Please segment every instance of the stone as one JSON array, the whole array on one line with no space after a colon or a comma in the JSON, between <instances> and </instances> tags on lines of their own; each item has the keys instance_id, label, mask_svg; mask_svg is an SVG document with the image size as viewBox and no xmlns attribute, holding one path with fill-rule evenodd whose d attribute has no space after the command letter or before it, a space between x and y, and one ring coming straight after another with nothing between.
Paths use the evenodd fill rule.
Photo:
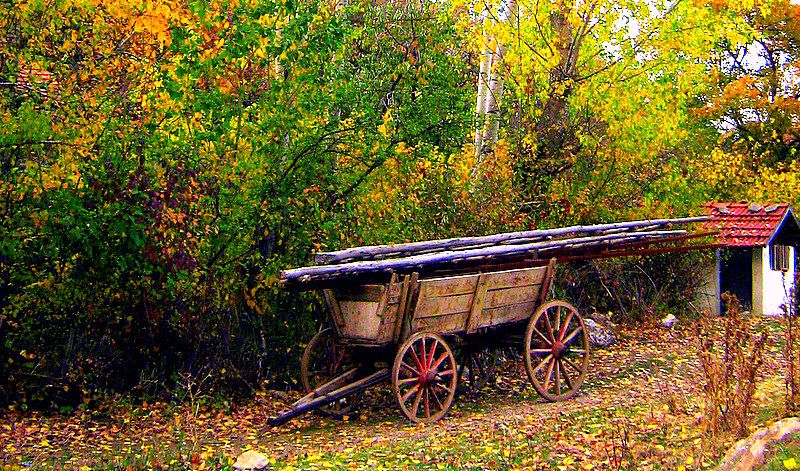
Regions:
<instances>
[{"instance_id":1,"label":"stone","mask_svg":"<svg viewBox=\"0 0 800 471\"><path fill-rule=\"evenodd\" d=\"M609 324L605 326L590 318L584 318L584 325L587 330L591 345L595 347L602 348L607 347L616 343L616 337L613 331L613 327Z\"/></svg>"},{"instance_id":2,"label":"stone","mask_svg":"<svg viewBox=\"0 0 800 471\"><path fill-rule=\"evenodd\" d=\"M252 471L259 471L267 469L270 463L267 457L259 453L252 450L248 450L241 454L233 465L233 470Z\"/></svg>"},{"instance_id":3,"label":"stone","mask_svg":"<svg viewBox=\"0 0 800 471\"><path fill-rule=\"evenodd\" d=\"M672 314L669 314L662 319L661 320L661 325L666 328L670 328L674 325L680 321Z\"/></svg>"},{"instance_id":4,"label":"stone","mask_svg":"<svg viewBox=\"0 0 800 471\"><path fill-rule=\"evenodd\" d=\"M800 432L800 419L792 417L777 422L767 427L761 428L745 439L738 441L725 455L716 469L718 471L750 471L763 464L767 450L774 449L774 445L787 440L794 434Z\"/></svg>"}]
</instances>

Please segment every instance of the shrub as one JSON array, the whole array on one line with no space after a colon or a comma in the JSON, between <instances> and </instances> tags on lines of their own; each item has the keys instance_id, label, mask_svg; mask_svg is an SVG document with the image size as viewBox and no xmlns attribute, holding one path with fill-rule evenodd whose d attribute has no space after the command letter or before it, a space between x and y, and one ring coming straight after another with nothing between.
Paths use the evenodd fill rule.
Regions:
<instances>
[{"instance_id":1,"label":"shrub","mask_svg":"<svg viewBox=\"0 0 800 471\"><path fill-rule=\"evenodd\" d=\"M707 429L713 436L721 432L731 433L738 438L744 438L749 432L754 406L754 395L760 379L759 371L764 361L764 352L768 331L757 332L749 319L743 315L738 299L729 293L724 293L722 298L726 306L725 316L721 318L706 317L700 321L698 334L699 344L698 354L704 377L703 391L705 399L704 422ZM722 325L722 333L717 332L720 321Z\"/></svg>"},{"instance_id":2,"label":"shrub","mask_svg":"<svg viewBox=\"0 0 800 471\"><path fill-rule=\"evenodd\" d=\"M627 322L652 321L670 313L680 313L688 311L699 287L700 272L709 254L700 252L689 252L678 254L662 254L637 257L627 257L560 264L556 284L561 296L573 300L583 312L613 312L616 321Z\"/></svg>"}]
</instances>

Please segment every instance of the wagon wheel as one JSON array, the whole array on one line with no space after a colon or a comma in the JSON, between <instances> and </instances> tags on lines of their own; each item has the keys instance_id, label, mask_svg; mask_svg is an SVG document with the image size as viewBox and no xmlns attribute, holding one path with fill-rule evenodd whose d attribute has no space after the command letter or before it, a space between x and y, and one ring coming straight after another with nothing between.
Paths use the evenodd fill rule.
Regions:
<instances>
[{"instance_id":1,"label":"wagon wheel","mask_svg":"<svg viewBox=\"0 0 800 471\"><path fill-rule=\"evenodd\" d=\"M335 332L330 328L326 328L315 335L308 344L303 353L301 361L301 380L306 393L310 392L353 367L354 363L347 349L337 343ZM352 412L356 406L361 393L354 393L333 403L320 407L317 411L321 414L336 418L340 418Z\"/></svg>"},{"instance_id":2,"label":"wagon wheel","mask_svg":"<svg viewBox=\"0 0 800 471\"><path fill-rule=\"evenodd\" d=\"M494 376L498 362L498 349L479 349L472 347L465 347L458 352L458 392L461 393L471 395L476 393L487 385Z\"/></svg>"},{"instance_id":3,"label":"wagon wheel","mask_svg":"<svg viewBox=\"0 0 800 471\"><path fill-rule=\"evenodd\" d=\"M455 358L450 348L441 336L434 333L418 332L406 340L399 348L394 361L392 373L392 389L404 415L414 422L434 422L443 417L451 405L456 391L457 379Z\"/></svg>"},{"instance_id":4,"label":"wagon wheel","mask_svg":"<svg viewBox=\"0 0 800 471\"><path fill-rule=\"evenodd\" d=\"M588 369L590 347L588 334L585 329L583 320L574 306L562 301L551 301L538 308L529 321L525 337L524 358L527 375L537 392L548 401L558 401L566 399L574 395L584 380Z\"/></svg>"}]
</instances>

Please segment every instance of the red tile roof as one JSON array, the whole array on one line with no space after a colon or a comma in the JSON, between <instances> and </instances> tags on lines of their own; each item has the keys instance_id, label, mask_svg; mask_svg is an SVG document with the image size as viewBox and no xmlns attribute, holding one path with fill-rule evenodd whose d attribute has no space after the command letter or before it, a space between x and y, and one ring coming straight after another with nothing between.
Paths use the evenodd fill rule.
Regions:
<instances>
[{"instance_id":1,"label":"red tile roof","mask_svg":"<svg viewBox=\"0 0 800 471\"><path fill-rule=\"evenodd\" d=\"M711 221L704 224L706 228L721 232L718 236L719 242L726 246L753 247L766 246L780 227L791 207L787 204L767 204L763 205L754 203L709 203L705 206L712 217Z\"/></svg>"}]
</instances>

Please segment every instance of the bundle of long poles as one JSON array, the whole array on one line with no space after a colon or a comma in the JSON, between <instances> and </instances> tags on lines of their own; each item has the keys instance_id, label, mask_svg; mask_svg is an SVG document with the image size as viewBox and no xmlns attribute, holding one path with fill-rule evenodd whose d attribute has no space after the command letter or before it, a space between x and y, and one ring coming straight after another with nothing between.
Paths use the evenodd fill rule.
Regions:
<instances>
[{"instance_id":1,"label":"bundle of long poles","mask_svg":"<svg viewBox=\"0 0 800 471\"><path fill-rule=\"evenodd\" d=\"M433 273L495 266L499 264L513 262L531 265L542 263L552 257L563 259L599 258L605 254L633 255L651 245L684 242L690 239L710 235L711 233L690 234L688 230L675 227L708 221L707 217L647 220L507 233L475 237L434 240L391 245L367 246L317 254L315 260L319 265L281 271L281 282L285 285L302 289L310 289L322 283L362 279L366 277L378 277L393 273Z\"/></svg>"}]
</instances>

